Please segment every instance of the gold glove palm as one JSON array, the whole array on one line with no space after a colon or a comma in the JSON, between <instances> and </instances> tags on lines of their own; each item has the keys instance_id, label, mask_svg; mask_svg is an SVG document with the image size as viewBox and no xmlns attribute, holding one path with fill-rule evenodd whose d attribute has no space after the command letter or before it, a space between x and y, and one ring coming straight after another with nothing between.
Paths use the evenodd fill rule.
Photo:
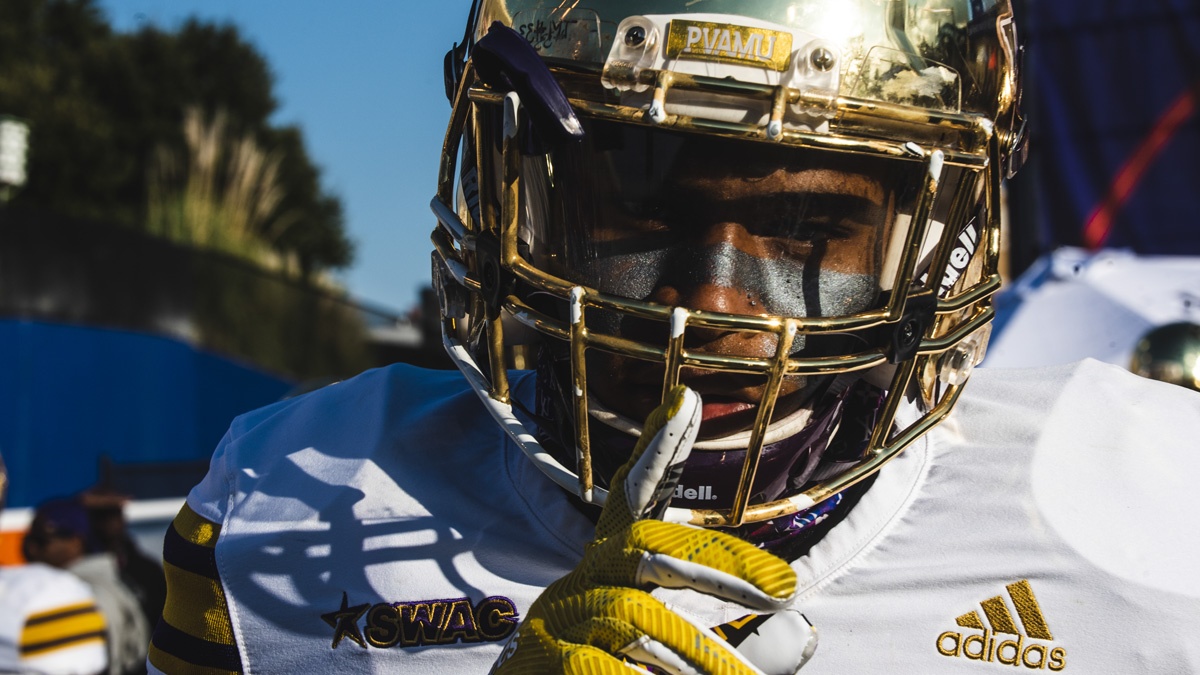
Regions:
<instances>
[{"instance_id":1,"label":"gold glove palm","mask_svg":"<svg viewBox=\"0 0 1200 675\"><path fill-rule=\"evenodd\" d=\"M783 610L795 596L795 574L784 561L726 533L660 521L693 443L700 421L700 396L680 385L670 393L669 401L652 413L628 462L613 477L611 490L596 529L596 537L574 571L550 585L537 600L492 670L499 675L515 673L627 673L632 667L625 659L649 664L673 673L756 674L760 671L709 629L691 622L648 592L654 587L689 588L735 601L761 613Z\"/></svg>"}]
</instances>

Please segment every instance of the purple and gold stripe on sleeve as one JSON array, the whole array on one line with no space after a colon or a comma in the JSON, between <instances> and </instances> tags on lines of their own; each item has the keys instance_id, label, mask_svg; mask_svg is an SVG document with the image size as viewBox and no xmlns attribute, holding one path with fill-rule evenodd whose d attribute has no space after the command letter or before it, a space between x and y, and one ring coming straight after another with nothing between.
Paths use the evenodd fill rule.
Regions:
<instances>
[{"instance_id":1,"label":"purple and gold stripe on sleeve","mask_svg":"<svg viewBox=\"0 0 1200 675\"><path fill-rule=\"evenodd\" d=\"M23 658L31 658L45 655L58 650L74 647L89 642L103 642L105 638L105 620L92 601L65 606L33 614L27 617L19 641L19 652Z\"/></svg>"},{"instance_id":2,"label":"purple and gold stripe on sleeve","mask_svg":"<svg viewBox=\"0 0 1200 675\"><path fill-rule=\"evenodd\" d=\"M167 532L164 542L163 561L167 584L167 602L150 647L150 662L165 673L192 673L198 675L236 674L243 671L215 558L215 545L220 533L220 525L204 519L185 504Z\"/></svg>"}]
</instances>

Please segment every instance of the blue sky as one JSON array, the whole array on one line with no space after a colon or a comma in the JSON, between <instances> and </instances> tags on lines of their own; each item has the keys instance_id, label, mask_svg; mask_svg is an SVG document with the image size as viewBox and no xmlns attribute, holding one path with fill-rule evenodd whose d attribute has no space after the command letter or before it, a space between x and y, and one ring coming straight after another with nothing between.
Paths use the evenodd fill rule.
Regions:
<instances>
[{"instance_id":1,"label":"blue sky","mask_svg":"<svg viewBox=\"0 0 1200 675\"><path fill-rule=\"evenodd\" d=\"M429 234L434 222L428 206L436 188L437 165L450 108L443 91L442 65L445 52L463 36L469 0L418 3L407 0L357 0L335 3L324 0L98 0L116 30L133 31L148 23L172 30L192 15L208 21L237 24L243 36L265 55L274 73L278 106L272 122L300 126L314 161L322 168L325 186L342 199L350 235L357 245L356 263L340 277L354 298L395 310L406 310L416 303L418 289L429 282Z\"/></svg>"}]
</instances>

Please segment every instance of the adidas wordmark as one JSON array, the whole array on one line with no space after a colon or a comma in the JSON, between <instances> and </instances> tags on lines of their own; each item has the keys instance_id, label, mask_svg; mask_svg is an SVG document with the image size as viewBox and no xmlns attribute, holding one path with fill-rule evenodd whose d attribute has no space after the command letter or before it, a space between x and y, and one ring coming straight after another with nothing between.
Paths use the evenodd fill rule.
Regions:
<instances>
[{"instance_id":1,"label":"adidas wordmark","mask_svg":"<svg viewBox=\"0 0 1200 675\"><path fill-rule=\"evenodd\" d=\"M1063 671L1067 664L1067 654L1064 648L1042 643L1054 640L1028 581L1023 580L1007 586L1008 596L1024 630L1023 634L1018 628L1003 596L996 596L980 603L987 625L981 620L978 611L972 611L957 618L956 622L959 627L983 631L979 633L944 632L937 637L937 653L947 657L1016 666L1037 670Z\"/></svg>"}]
</instances>

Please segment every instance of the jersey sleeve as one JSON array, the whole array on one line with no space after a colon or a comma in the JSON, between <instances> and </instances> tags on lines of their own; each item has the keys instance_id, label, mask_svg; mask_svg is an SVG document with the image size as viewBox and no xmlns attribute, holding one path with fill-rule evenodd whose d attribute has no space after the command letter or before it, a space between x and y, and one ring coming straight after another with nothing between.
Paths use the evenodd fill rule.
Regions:
<instances>
[{"instance_id":1,"label":"jersey sleeve","mask_svg":"<svg viewBox=\"0 0 1200 675\"><path fill-rule=\"evenodd\" d=\"M167 588L167 596L162 616L152 636L147 665L150 673L202 675L221 675L243 672L243 665L216 556L216 547L230 504L229 471L238 465L238 440L264 420L292 405L294 399L276 403L239 416L232 421L230 429L214 451L206 477L191 490L184 505L166 532L163 551L163 566Z\"/></svg>"},{"instance_id":2,"label":"jersey sleeve","mask_svg":"<svg viewBox=\"0 0 1200 675\"><path fill-rule=\"evenodd\" d=\"M243 672L229 611L216 560L215 547L221 532L227 500L225 471L233 433L232 429L216 447L207 476L190 493L186 502L166 532L163 548L163 566L167 589L167 597L162 616L154 631L149 649L148 670L152 673L211 675Z\"/></svg>"},{"instance_id":3,"label":"jersey sleeve","mask_svg":"<svg viewBox=\"0 0 1200 675\"><path fill-rule=\"evenodd\" d=\"M104 618L97 606L89 588L70 574L47 570L46 578L36 578L30 581L39 587L22 623L17 643L17 651L22 673L28 671L59 675L92 674L104 672L108 664L105 636L106 626Z\"/></svg>"},{"instance_id":4,"label":"jersey sleeve","mask_svg":"<svg viewBox=\"0 0 1200 675\"><path fill-rule=\"evenodd\" d=\"M150 672L213 675L242 672L242 666L224 593L219 576L215 555L215 547L222 525L202 517L186 503L169 527L164 540L163 560L167 586L167 598L162 617L154 632L149 652Z\"/></svg>"}]
</instances>

